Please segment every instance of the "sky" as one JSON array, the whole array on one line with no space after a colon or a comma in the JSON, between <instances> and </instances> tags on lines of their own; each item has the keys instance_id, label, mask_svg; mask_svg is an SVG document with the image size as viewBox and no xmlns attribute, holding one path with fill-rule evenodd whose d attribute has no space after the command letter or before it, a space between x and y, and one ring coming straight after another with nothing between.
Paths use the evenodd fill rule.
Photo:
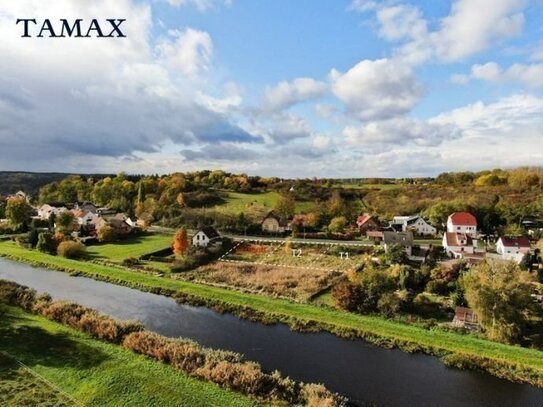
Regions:
<instances>
[{"instance_id":1,"label":"sky","mask_svg":"<svg viewBox=\"0 0 543 407\"><path fill-rule=\"evenodd\" d=\"M252 175L291 177L404 177L433 176L445 171L479 170L543 164L543 0L429 0L425 1L317 0L54 0L0 0L0 170L49 171L88 173L162 173L216 169ZM44 18L60 28L60 19L83 19L83 27L92 19L122 18L125 38L36 38ZM36 18L38 28L31 26L31 38L21 38L23 29L17 18Z\"/></svg>"}]
</instances>

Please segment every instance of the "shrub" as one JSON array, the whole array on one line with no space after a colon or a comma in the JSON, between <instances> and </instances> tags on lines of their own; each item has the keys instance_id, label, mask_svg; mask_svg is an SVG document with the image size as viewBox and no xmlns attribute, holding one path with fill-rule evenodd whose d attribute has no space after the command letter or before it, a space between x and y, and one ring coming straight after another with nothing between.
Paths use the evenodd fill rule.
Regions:
<instances>
[{"instance_id":1,"label":"shrub","mask_svg":"<svg viewBox=\"0 0 543 407\"><path fill-rule=\"evenodd\" d=\"M52 234L47 232L43 232L38 235L38 242L36 248L38 251L54 255L57 253L58 243Z\"/></svg>"},{"instance_id":2,"label":"shrub","mask_svg":"<svg viewBox=\"0 0 543 407\"><path fill-rule=\"evenodd\" d=\"M331 294L334 302L337 306L345 310L351 311L355 311L359 308L362 301L362 293L359 285L354 283L348 282L342 282L333 287Z\"/></svg>"},{"instance_id":3,"label":"shrub","mask_svg":"<svg viewBox=\"0 0 543 407\"><path fill-rule=\"evenodd\" d=\"M64 241L59 244L57 250L57 254L63 257L70 259L76 259L80 258L84 255L86 250L84 245L78 242L70 241Z\"/></svg>"},{"instance_id":4,"label":"shrub","mask_svg":"<svg viewBox=\"0 0 543 407\"><path fill-rule=\"evenodd\" d=\"M378 300L377 304L377 308L379 312L389 317L391 317L398 313L401 309L402 303L401 299L394 293L390 292L391 293L386 293Z\"/></svg>"},{"instance_id":5,"label":"shrub","mask_svg":"<svg viewBox=\"0 0 543 407\"><path fill-rule=\"evenodd\" d=\"M133 267L139 265L140 263L139 259L137 259L137 258L132 256L127 258L122 261L122 265L128 267Z\"/></svg>"}]
</instances>

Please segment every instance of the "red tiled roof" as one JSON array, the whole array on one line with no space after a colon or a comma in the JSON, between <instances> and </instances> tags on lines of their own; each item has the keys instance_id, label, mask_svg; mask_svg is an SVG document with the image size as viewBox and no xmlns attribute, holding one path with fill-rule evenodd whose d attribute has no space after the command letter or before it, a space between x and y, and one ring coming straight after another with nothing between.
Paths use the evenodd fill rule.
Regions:
<instances>
[{"instance_id":1,"label":"red tiled roof","mask_svg":"<svg viewBox=\"0 0 543 407\"><path fill-rule=\"evenodd\" d=\"M512 237L502 236L504 237L500 237L502 244L506 247L530 248L531 246L530 241L528 237Z\"/></svg>"},{"instance_id":2,"label":"red tiled roof","mask_svg":"<svg viewBox=\"0 0 543 407\"><path fill-rule=\"evenodd\" d=\"M477 221L475 217L470 213L466 212L456 212L452 214L449 217L453 225L460 225L477 226Z\"/></svg>"},{"instance_id":3,"label":"red tiled roof","mask_svg":"<svg viewBox=\"0 0 543 407\"><path fill-rule=\"evenodd\" d=\"M357 224L358 226L362 226L364 224L372 218L371 215L367 214L363 214L363 215L358 216L357 220Z\"/></svg>"}]
</instances>

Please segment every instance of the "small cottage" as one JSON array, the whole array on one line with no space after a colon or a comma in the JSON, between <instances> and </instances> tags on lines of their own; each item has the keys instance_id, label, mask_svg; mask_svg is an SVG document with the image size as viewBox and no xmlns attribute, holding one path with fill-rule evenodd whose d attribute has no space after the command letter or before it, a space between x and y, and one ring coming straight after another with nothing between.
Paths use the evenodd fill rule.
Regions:
<instances>
[{"instance_id":1,"label":"small cottage","mask_svg":"<svg viewBox=\"0 0 543 407\"><path fill-rule=\"evenodd\" d=\"M365 213L357 217L357 226L361 234L361 235L365 235L371 231L380 231L381 227L380 223L372 216L366 213Z\"/></svg>"},{"instance_id":2,"label":"small cottage","mask_svg":"<svg viewBox=\"0 0 543 407\"><path fill-rule=\"evenodd\" d=\"M211 243L219 240L220 236L218 232L214 228L210 226L206 226L193 235L192 240L192 246L207 247Z\"/></svg>"},{"instance_id":3,"label":"small cottage","mask_svg":"<svg viewBox=\"0 0 543 407\"><path fill-rule=\"evenodd\" d=\"M408 256L412 256L413 239L413 235L411 231L404 232L384 231L383 234L383 242L385 250L388 251L390 247L394 245L398 245L403 246Z\"/></svg>"},{"instance_id":4,"label":"small cottage","mask_svg":"<svg viewBox=\"0 0 543 407\"><path fill-rule=\"evenodd\" d=\"M290 230L289 222L283 219L279 216L272 210L263 220L261 226L263 232L268 233L283 233L286 231Z\"/></svg>"}]
</instances>

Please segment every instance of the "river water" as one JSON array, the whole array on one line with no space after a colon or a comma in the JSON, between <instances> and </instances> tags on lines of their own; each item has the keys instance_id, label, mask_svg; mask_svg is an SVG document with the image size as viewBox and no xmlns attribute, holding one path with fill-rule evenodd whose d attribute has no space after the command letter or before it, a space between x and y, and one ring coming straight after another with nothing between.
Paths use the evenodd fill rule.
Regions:
<instances>
[{"instance_id":1,"label":"river water","mask_svg":"<svg viewBox=\"0 0 543 407\"><path fill-rule=\"evenodd\" d=\"M527 385L516 384L484 374L447 368L437 358L420 354L409 354L396 350L383 349L359 340L353 341L341 339L326 333L301 333L290 331L286 325L280 324L269 326L240 319L230 314L221 314L205 308L177 304L173 299L82 277L72 277L64 273L35 268L28 265L0 259L0 278L11 280L49 294L54 298L70 300L121 319L138 319L149 329L167 336L190 338L205 346L235 351L244 354L247 359L259 362L266 371L276 369L296 380L323 383L330 389L345 395L357 404L369 404L395 406L543 406L543 391Z\"/></svg>"}]
</instances>

